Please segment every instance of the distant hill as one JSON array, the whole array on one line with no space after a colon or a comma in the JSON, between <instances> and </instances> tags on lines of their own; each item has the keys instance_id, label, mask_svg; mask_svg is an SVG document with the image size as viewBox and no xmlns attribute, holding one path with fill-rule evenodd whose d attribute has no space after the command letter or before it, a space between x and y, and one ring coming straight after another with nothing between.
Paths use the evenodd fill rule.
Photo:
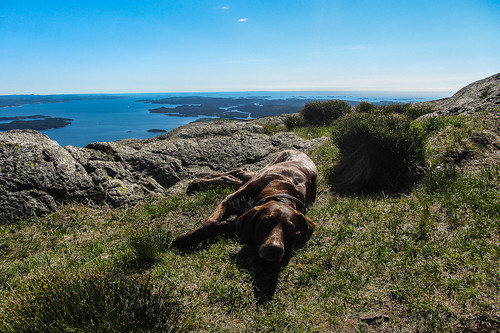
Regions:
<instances>
[{"instance_id":1,"label":"distant hill","mask_svg":"<svg viewBox=\"0 0 500 333\"><path fill-rule=\"evenodd\" d=\"M82 100L105 99L109 99L122 98L118 96L107 95L93 94L91 95L4 95L0 96L0 107L8 107L19 106L29 104L40 104L53 103L68 102L74 100Z\"/></svg>"}]
</instances>

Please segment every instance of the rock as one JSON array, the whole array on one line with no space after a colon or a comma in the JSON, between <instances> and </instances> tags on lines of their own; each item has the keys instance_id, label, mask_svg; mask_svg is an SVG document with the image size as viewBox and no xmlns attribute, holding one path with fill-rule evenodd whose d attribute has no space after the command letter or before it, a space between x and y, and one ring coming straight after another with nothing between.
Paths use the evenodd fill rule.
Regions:
<instances>
[{"instance_id":1,"label":"rock","mask_svg":"<svg viewBox=\"0 0 500 333\"><path fill-rule=\"evenodd\" d=\"M359 315L359 320L366 323L370 325L377 324L378 324L389 321L389 316L387 315L385 311L368 311L370 312L363 313Z\"/></svg>"},{"instance_id":2,"label":"rock","mask_svg":"<svg viewBox=\"0 0 500 333\"><path fill-rule=\"evenodd\" d=\"M32 130L0 132L0 203L4 208L0 213L0 223L10 223L27 216L37 216L52 212L63 202L72 201L106 203L116 206L133 205L150 195L168 194L185 187L189 181L216 172L222 172L246 167L252 170L258 170L267 164L281 150L292 148L305 151L328 139L305 140L292 133L281 132L273 135L266 134L262 125L255 121L218 121L188 124L161 136L146 140L130 139L113 142L92 143L83 148L68 146L63 148L43 134ZM280 123L280 117L273 117L265 123Z\"/></svg>"},{"instance_id":3,"label":"rock","mask_svg":"<svg viewBox=\"0 0 500 333\"><path fill-rule=\"evenodd\" d=\"M15 130L0 134L0 204L2 208L0 212L0 222L10 222L27 215L41 215L55 210L59 202L66 200L72 200L89 196L95 189L94 183L82 166L76 162L70 153L45 135L33 130Z\"/></svg>"},{"instance_id":4,"label":"rock","mask_svg":"<svg viewBox=\"0 0 500 333\"><path fill-rule=\"evenodd\" d=\"M452 114L452 115L461 114L468 114L483 110L498 108L500 107L500 72L487 78L472 83L461 89L451 97L428 102L415 103L416 106L425 107L430 107L434 112L423 117Z\"/></svg>"}]
</instances>

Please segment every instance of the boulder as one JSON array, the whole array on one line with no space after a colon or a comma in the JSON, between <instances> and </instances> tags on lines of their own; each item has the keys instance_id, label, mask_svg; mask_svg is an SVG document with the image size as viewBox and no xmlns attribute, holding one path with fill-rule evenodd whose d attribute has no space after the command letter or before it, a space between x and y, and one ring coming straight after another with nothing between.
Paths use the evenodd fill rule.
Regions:
<instances>
[{"instance_id":1,"label":"boulder","mask_svg":"<svg viewBox=\"0 0 500 333\"><path fill-rule=\"evenodd\" d=\"M95 190L94 182L83 167L73 157L70 153L56 142L50 139L45 135L33 130L14 130L0 134L0 204L2 208L0 212L0 222L10 222L27 215L40 215L56 210L58 202L80 198L87 196Z\"/></svg>"}]
</instances>

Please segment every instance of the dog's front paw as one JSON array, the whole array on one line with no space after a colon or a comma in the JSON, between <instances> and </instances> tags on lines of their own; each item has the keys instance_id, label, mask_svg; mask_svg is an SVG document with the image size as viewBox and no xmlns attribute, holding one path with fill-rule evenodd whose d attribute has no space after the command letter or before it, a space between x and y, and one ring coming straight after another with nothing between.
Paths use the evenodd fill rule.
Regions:
<instances>
[{"instance_id":1,"label":"dog's front paw","mask_svg":"<svg viewBox=\"0 0 500 333\"><path fill-rule=\"evenodd\" d=\"M179 236L178 236L172 243L174 247L182 251L187 251L193 248L195 244L194 245L191 238L188 234L184 234Z\"/></svg>"}]
</instances>

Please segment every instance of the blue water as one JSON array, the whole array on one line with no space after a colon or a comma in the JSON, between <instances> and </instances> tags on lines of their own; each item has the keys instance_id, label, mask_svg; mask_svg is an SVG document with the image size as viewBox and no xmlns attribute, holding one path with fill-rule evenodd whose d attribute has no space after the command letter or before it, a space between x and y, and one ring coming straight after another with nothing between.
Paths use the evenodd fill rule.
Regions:
<instances>
[{"instance_id":1,"label":"blue water","mask_svg":"<svg viewBox=\"0 0 500 333\"><path fill-rule=\"evenodd\" d=\"M151 129L162 129L168 131L185 124L195 121L199 117L190 117L168 116L156 113L150 113L149 109L163 106L174 107L167 105L137 102L141 99L157 99L176 96L238 97L261 97L265 96L269 98L327 98L374 102L390 100L400 102L413 102L433 99L437 96L403 96L371 93L365 94L361 93L355 94L351 93L299 92L247 92L243 93L191 93L139 94L117 95L123 98L113 99L77 100L61 103L29 104L18 107L8 107L0 108L0 117L41 115L74 119L71 124L63 128L40 131L63 146L70 145L82 147L93 142L113 141L130 138L145 139L160 135L156 133L146 132Z\"/></svg>"},{"instance_id":2,"label":"blue water","mask_svg":"<svg viewBox=\"0 0 500 333\"><path fill-rule=\"evenodd\" d=\"M168 131L197 119L197 117L186 117L166 116L162 114L149 113L149 109L156 108L162 105L137 102L137 97L129 97L121 99L81 100L61 103L31 104L15 107L0 108L0 116L19 116L42 115L74 119L71 124L63 128L40 131L63 146L70 145L82 147L92 142L111 141L130 138L145 139L160 135L157 133L146 132L151 129L162 129Z\"/></svg>"}]
</instances>

